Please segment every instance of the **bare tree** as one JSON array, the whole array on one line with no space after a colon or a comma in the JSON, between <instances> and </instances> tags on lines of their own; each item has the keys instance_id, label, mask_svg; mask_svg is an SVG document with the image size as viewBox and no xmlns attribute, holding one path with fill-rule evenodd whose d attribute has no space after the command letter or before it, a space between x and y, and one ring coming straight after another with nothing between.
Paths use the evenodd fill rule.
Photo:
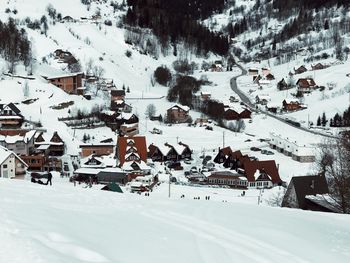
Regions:
<instances>
[{"instance_id":1,"label":"bare tree","mask_svg":"<svg viewBox=\"0 0 350 263\"><path fill-rule=\"evenodd\" d=\"M29 85L27 79L24 83L23 88L23 94L25 98L28 98L29 96Z\"/></svg>"},{"instance_id":2,"label":"bare tree","mask_svg":"<svg viewBox=\"0 0 350 263\"><path fill-rule=\"evenodd\" d=\"M320 150L320 154L316 162L318 171L322 174L326 176L330 192L329 195L331 199L330 203L344 213L350 213L350 140L349 136L342 135L339 139L330 139L321 145Z\"/></svg>"},{"instance_id":3,"label":"bare tree","mask_svg":"<svg viewBox=\"0 0 350 263\"><path fill-rule=\"evenodd\" d=\"M150 118L156 114L156 108L154 104L149 104L146 109L145 115L149 118Z\"/></svg>"},{"instance_id":4,"label":"bare tree","mask_svg":"<svg viewBox=\"0 0 350 263\"><path fill-rule=\"evenodd\" d=\"M105 72L104 68L100 66L94 66L93 69L93 74L98 80L103 77L103 76Z\"/></svg>"}]
</instances>

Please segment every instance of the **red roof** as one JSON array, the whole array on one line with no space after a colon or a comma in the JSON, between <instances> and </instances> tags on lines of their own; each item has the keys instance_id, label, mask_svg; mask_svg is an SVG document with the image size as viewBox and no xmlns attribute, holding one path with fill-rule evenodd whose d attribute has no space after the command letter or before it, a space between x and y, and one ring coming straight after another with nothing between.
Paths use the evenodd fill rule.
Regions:
<instances>
[{"instance_id":1,"label":"red roof","mask_svg":"<svg viewBox=\"0 0 350 263\"><path fill-rule=\"evenodd\" d=\"M311 78L302 78L297 81L297 85L301 86L299 87L307 88L316 86L316 85L315 81Z\"/></svg>"},{"instance_id":2,"label":"red roof","mask_svg":"<svg viewBox=\"0 0 350 263\"><path fill-rule=\"evenodd\" d=\"M255 175L256 170L263 171L264 171L271 177L272 183L276 184L282 182L281 178L280 178L278 170L276 164L274 160L262 161L255 161L247 160L243 163L243 167L245 171L245 175L250 183L255 181L254 173Z\"/></svg>"},{"instance_id":3,"label":"red roof","mask_svg":"<svg viewBox=\"0 0 350 263\"><path fill-rule=\"evenodd\" d=\"M232 149L228 146L219 150L222 151L225 156L226 156L232 153Z\"/></svg>"},{"instance_id":4,"label":"red roof","mask_svg":"<svg viewBox=\"0 0 350 263\"><path fill-rule=\"evenodd\" d=\"M133 140L134 144L134 146L137 150L137 152L140 157L142 161L146 162L147 160L147 151L146 140L145 136L140 136L120 137L119 135L117 142L117 148L118 158L120 162L120 165L124 165L126 152L128 145L128 140Z\"/></svg>"}]
</instances>

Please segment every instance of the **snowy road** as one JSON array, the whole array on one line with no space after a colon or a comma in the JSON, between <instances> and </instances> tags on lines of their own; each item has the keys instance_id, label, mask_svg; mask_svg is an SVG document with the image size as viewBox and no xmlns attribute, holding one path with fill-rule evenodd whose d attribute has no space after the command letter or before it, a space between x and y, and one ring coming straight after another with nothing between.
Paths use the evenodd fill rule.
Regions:
<instances>
[{"instance_id":1,"label":"snowy road","mask_svg":"<svg viewBox=\"0 0 350 263\"><path fill-rule=\"evenodd\" d=\"M256 108L254 104L253 104L248 96L242 91L238 88L237 81L238 78L247 74L247 71L240 65L236 63L237 67L241 69L242 73L238 76L233 77L230 81L230 84L233 91L234 92L239 96L242 101L251 111L256 112ZM303 127L299 127L292 124L288 122L284 119L269 112L268 111L259 109L260 112L262 112L268 116L277 120L284 123L285 124L297 129L310 133L321 136L331 138L336 138L338 137L334 136L319 132L311 130L307 128Z\"/></svg>"}]
</instances>

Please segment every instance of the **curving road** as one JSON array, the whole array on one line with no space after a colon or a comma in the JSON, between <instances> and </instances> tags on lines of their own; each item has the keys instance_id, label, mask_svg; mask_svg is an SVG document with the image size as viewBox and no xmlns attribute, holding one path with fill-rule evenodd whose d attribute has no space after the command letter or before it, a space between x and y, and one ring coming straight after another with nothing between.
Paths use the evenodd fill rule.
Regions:
<instances>
[{"instance_id":1,"label":"curving road","mask_svg":"<svg viewBox=\"0 0 350 263\"><path fill-rule=\"evenodd\" d=\"M253 112L257 112L257 110L254 104L247 95L238 88L237 82L237 78L238 78L247 74L247 70L246 70L239 64L235 63L236 66L241 69L242 73L239 75L234 77L230 80L230 84L231 88L240 98L243 103ZM338 138L335 136L326 134L311 130L307 128L303 127L299 127L292 124L286 121L286 120L279 116L273 114L267 111L259 109L259 112L262 112L268 116L271 117L297 129L317 135L330 138Z\"/></svg>"}]
</instances>

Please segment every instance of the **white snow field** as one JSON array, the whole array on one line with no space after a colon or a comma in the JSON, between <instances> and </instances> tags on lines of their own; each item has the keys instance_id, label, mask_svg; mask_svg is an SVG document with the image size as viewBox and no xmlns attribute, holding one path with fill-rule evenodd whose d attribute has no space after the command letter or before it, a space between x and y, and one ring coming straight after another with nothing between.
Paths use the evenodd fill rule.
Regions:
<instances>
[{"instance_id":1,"label":"white snow field","mask_svg":"<svg viewBox=\"0 0 350 263\"><path fill-rule=\"evenodd\" d=\"M0 212L2 221L0 225L0 262L23 263L46 262L50 263L101 262L146 262L159 263L168 262L215 263L252 262L267 263L348 262L350 255L350 216L344 215L265 207L238 203L225 203L201 200L182 199L178 200L150 196L148 197L131 194L119 194L92 189L86 189L65 184L54 183L52 187L34 184L27 181L7 180L0 180Z\"/></svg>"}]
</instances>

